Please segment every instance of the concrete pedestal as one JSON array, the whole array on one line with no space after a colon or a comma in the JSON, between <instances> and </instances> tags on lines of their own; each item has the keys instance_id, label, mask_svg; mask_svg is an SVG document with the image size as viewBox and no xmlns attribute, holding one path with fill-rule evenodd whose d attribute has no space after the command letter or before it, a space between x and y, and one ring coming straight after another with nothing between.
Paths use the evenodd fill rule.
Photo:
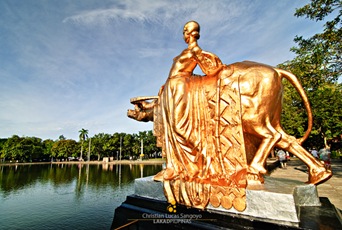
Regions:
<instances>
[{"instance_id":1,"label":"concrete pedestal","mask_svg":"<svg viewBox=\"0 0 342 230\"><path fill-rule=\"evenodd\" d=\"M196 229L215 229L219 228L240 229L321 229L322 225L326 229L342 229L341 221L338 216L335 207L331 204L327 198L319 198L317 194L316 186L310 185L304 185L298 181L285 179L266 177L264 186L249 186L246 191L247 207L243 212L239 212L233 208L228 210L221 207L215 208L210 205L204 210L189 208L179 205L172 205L167 202L164 195L162 183L153 181L153 177L146 177L135 180L135 194L127 197L127 199L115 212L112 228L116 228L128 224L129 229L164 229L171 225L173 229L177 228Z\"/></svg>"}]
</instances>

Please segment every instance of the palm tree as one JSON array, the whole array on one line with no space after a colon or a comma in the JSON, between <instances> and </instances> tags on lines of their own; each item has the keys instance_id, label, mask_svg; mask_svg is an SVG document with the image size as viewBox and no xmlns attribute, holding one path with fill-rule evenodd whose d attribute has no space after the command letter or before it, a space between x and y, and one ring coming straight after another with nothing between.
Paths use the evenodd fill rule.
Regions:
<instances>
[{"instance_id":1,"label":"palm tree","mask_svg":"<svg viewBox=\"0 0 342 230\"><path fill-rule=\"evenodd\" d=\"M83 145L84 141L88 138L88 130L87 130L83 128L80 130L79 129L79 134L80 132L79 137L81 142L81 146L80 159L78 160L82 160L83 149Z\"/></svg>"}]
</instances>

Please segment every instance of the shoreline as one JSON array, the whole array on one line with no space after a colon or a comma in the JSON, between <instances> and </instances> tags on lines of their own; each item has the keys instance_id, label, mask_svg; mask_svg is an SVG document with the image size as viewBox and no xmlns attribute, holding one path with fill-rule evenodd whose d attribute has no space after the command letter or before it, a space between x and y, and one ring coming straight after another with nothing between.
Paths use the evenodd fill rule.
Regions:
<instances>
[{"instance_id":1,"label":"shoreline","mask_svg":"<svg viewBox=\"0 0 342 230\"><path fill-rule=\"evenodd\" d=\"M115 160L110 162L98 161L69 161L49 162L25 162L21 163L17 162L7 163L0 163L0 166L12 166L27 165L31 165L50 164L57 164L55 165L64 164L82 164L97 165L101 165L105 164L110 165L118 165L122 164L126 165L133 164L147 164L145 165L152 164L161 164L165 163L165 159L152 159L148 160Z\"/></svg>"}]
</instances>

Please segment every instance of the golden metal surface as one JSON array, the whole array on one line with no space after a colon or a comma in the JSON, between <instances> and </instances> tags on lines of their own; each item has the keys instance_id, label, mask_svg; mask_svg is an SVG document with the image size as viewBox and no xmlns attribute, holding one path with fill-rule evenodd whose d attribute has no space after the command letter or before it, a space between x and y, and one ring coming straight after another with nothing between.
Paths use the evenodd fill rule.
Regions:
<instances>
[{"instance_id":1,"label":"golden metal surface","mask_svg":"<svg viewBox=\"0 0 342 230\"><path fill-rule=\"evenodd\" d=\"M148 97L144 96L146 97L135 97L130 99L130 101L132 104L136 104L143 103L146 101L152 100L156 100L160 97L156 96L146 96Z\"/></svg>"},{"instance_id":2,"label":"golden metal surface","mask_svg":"<svg viewBox=\"0 0 342 230\"><path fill-rule=\"evenodd\" d=\"M204 209L209 203L215 207L222 207L228 209L232 207L239 211L243 211L246 207L246 198L245 189L248 184L258 184L263 183L262 174L266 173L264 166L268 155L274 147L281 148L293 154L309 166L309 183L318 184L323 182L331 177L332 173L324 168L323 164L317 160L300 145L309 135L312 125L312 115L308 99L298 79L291 73L262 64L247 61L226 65L214 54L202 50L196 43L200 36L200 28L197 22L192 21L185 24L183 33L184 41L189 45L180 55L175 58L166 82L161 88L157 97L148 97L152 102L145 101L143 97L132 99L136 110L128 110L128 116L139 121L154 121L154 134L157 138L157 143L166 159L166 169L156 175L155 180L163 181L165 194L170 203L175 202L189 206ZM283 77L291 82L301 96L308 113L309 126L303 138L297 140L283 131L280 122L283 88L282 81ZM194 75L193 72L198 64L205 76Z\"/></svg>"}]
</instances>

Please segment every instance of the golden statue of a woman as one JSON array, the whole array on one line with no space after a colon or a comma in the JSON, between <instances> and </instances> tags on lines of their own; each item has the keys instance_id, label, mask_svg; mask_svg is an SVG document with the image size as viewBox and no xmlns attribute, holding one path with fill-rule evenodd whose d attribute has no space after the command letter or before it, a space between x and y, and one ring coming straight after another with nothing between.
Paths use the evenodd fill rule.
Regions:
<instances>
[{"instance_id":1,"label":"golden statue of a woman","mask_svg":"<svg viewBox=\"0 0 342 230\"><path fill-rule=\"evenodd\" d=\"M235 200L235 208L241 210L245 208L244 196L246 184L246 161L244 149L241 122L241 116L239 112L240 103L232 100L231 108L238 116L234 114L237 123L231 125L230 131L235 131L233 140L229 142L232 152L233 161L221 151L222 146L218 124L219 115L217 98L217 75L224 67L219 58L213 54L202 50L196 43L200 36L200 27L197 22L191 21L184 25L184 39L188 46L179 56L175 57L167 81L160 91L158 103L154 111L155 132L157 132L158 143L166 156L166 169L156 177L163 180L169 202L175 201L190 206L204 208L211 199L213 206L219 206L223 200L227 200L224 205L230 208ZM192 75L197 64L206 75L202 76ZM236 91L235 98L239 98ZM241 135L236 135L237 131Z\"/></svg>"}]
</instances>

